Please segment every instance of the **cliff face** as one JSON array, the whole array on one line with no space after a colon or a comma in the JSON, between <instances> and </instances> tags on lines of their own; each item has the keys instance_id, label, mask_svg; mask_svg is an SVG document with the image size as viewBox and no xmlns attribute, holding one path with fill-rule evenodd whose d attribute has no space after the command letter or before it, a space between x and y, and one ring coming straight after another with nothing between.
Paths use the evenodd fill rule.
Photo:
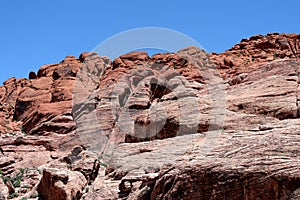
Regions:
<instances>
[{"instance_id":1,"label":"cliff face","mask_svg":"<svg viewBox=\"0 0 300 200\"><path fill-rule=\"evenodd\" d=\"M4 196L18 199L22 197L48 199L286 199L300 199L300 156L299 152L300 138L299 104L300 36L295 34L269 34L265 36L258 35L242 41L224 53L218 54L208 54L194 47L185 48L176 53L166 54L157 54L150 57L144 52L136 52L123 55L113 61L106 57L101 57L94 53L82 53L79 58L68 56L61 63L42 66L38 72L30 72L28 79L8 79L0 89L0 167L1 171L0 190Z\"/></svg>"}]
</instances>

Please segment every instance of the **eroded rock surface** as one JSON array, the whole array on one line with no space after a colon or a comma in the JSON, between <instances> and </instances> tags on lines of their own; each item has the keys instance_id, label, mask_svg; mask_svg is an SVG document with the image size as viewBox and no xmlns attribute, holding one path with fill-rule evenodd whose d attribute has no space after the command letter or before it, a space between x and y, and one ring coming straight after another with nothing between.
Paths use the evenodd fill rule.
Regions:
<instances>
[{"instance_id":1,"label":"eroded rock surface","mask_svg":"<svg viewBox=\"0 0 300 200\"><path fill-rule=\"evenodd\" d=\"M101 57L94 53L82 53L79 58L68 56L61 63L42 66L38 72L29 72L29 79L8 79L0 89L0 165L2 181L0 181L1 194L6 198L49 199L201 199L299 199L300 177L300 167L299 74L300 65L299 56L299 34L269 34L265 36L258 35L242 41L226 52L219 54L208 54L194 47L185 48L176 53L149 55L144 52L135 52L123 55L113 61L105 56Z\"/></svg>"}]
</instances>

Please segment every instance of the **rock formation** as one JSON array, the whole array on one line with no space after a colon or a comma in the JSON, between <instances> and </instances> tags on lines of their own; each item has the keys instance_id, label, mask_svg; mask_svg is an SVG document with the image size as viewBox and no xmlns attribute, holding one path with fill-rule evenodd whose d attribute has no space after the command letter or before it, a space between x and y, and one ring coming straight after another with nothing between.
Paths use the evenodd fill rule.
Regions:
<instances>
[{"instance_id":1,"label":"rock formation","mask_svg":"<svg viewBox=\"0 0 300 200\"><path fill-rule=\"evenodd\" d=\"M257 35L243 40L238 44L223 53L208 54L194 47L188 47L176 53L156 54L151 57L145 52L135 52L120 56L113 61L104 56L100 56L95 53L82 53L79 58L68 56L60 63L42 66L37 73L30 71L28 79L8 79L0 89L0 175L0 199L43 199L47 200L66 199L150 199L280 199L293 200L300 199L300 131L299 110L300 34L275 34Z\"/></svg>"}]
</instances>

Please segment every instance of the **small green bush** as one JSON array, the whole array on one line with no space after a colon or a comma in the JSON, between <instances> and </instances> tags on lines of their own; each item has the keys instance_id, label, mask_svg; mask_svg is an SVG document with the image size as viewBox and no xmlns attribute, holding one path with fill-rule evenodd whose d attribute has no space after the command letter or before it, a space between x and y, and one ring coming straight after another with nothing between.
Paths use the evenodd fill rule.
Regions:
<instances>
[{"instance_id":1,"label":"small green bush","mask_svg":"<svg viewBox=\"0 0 300 200\"><path fill-rule=\"evenodd\" d=\"M9 194L8 199L12 199L19 196L18 193L11 193L13 194Z\"/></svg>"},{"instance_id":2,"label":"small green bush","mask_svg":"<svg viewBox=\"0 0 300 200\"><path fill-rule=\"evenodd\" d=\"M24 174L25 170L22 168L19 169L20 172L16 174L16 175L12 177L8 176L3 176L2 179L5 184L8 181L10 181L14 187L19 187L21 186L21 182L23 179Z\"/></svg>"}]
</instances>

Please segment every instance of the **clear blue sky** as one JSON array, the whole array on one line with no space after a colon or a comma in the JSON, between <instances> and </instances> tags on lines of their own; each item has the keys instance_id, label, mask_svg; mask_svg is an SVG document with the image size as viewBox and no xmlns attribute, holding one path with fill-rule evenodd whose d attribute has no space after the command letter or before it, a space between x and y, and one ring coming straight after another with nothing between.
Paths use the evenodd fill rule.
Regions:
<instances>
[{"instance_id":1,"label":"clear blue sky","mask_svg":"<svg viewBox=\"0 0 300 200\"><path fill-rule=\"evenodd\" d=\"M289 0L281 1L277 0L267 1L257 0L215 1L211 0L207 1L186 1L160 1L156 0L148 1L112 0L108 1L93 0L82 1L72 0L53 0L49 1L33 0L10 0L1 2L0 11L0 22L1 26L0 37L0 65L1 69L0 78L0 84L9 77L27 77L29 70L37 71L39 67L45 64L60 62L67 55L79 56L81 52L90 51L102 41L115 34L129 29L143 27L162 27L176 30L185 34L196 40L208 51L222 52L241 40L255 34L264 34L271 32L300 33L300 14L299 10L300 6L299 0Z\"/></svg>"}]
</instances>

